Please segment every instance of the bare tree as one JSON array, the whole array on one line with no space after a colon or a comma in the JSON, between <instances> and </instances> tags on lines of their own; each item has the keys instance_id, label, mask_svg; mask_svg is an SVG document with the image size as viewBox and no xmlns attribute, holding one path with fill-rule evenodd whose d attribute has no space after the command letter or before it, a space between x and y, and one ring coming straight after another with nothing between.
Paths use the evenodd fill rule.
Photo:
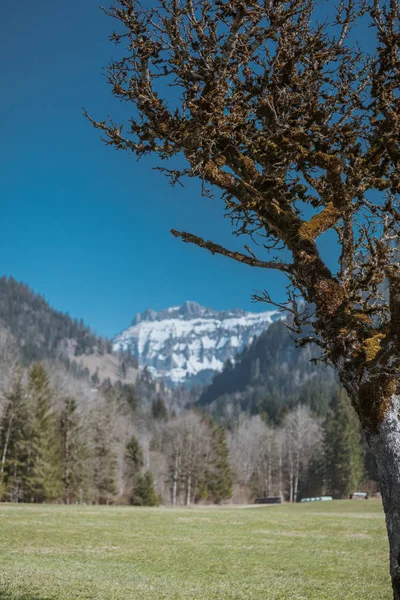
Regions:
<instances>
[{"instance_id":1,"label":"bare tree","mask_svg":"<svg viewBox=\"0 0 400 600\"><path fill-rule=\"evenodd\" d=\"M262 495L266 494L271 496L273 487L273 473L276 469L275 431L264 422L259 415L243 419L229 437L230 456L233 471L237 482L242 485L248 486L252 485L257 494Z\"/></svg>"},{"instance_id":2,"label":"bare tree","mask_svg":"<svg viewBox=\"0 0 400 600\"><path fill-rule=\"evenodd\" d=\"M183 460L183 473L185 489L185 504L190 505L192 501L196 496L197 487L199 475L204 472L210 453L211 446L210 433L209 429L200 416L193 412L189 412L182 417L185 439L185 444Z\"/></svg>"},{"instance_id":3,"label":"bare tree","mask_svg":"<svg viewBox=\"0 0 400 600\"><path fill-rule=\"evenodd\" d=\"M253 474L257 468L257 464L259 460L259 436L257 435L259 428L254 426L255 423L254 418L250 419L246 418L241 420L237 427L228 436L228 441L230 452L230 459L235 481L242 485L249 485Z\"/></svg>"},{"instance_id":4,"label":"bare tree","mask_svg":"<svg viewBox=\"0 0 400 600\"><path fill-rule=\"evenodd\" d=\"M289 496L290 502L296 502L298 498L298 494L299 480L301 475L307 468L315 447L322 443L322 428L320 423L313 417L309 408L305 406L299 405L290 413L286 417L283 425L283 429L286 433L287 462L289 479Z\"/></svg>"},{"instance_id":5,"label":"bare tree","mask_svg":"<svg viewBox=\"0 0 400 600\"><path fill-rule=\"evenodd\" d=\"M171 497L172 505L176 507L180 491L181 472L182 466L182 460L184 448L184 433L181 428L178 418L176 418L168 423L165 429L164 440L164 447L167 458L167 478L171 485Z\"/></svg>"},{"instance_id":6,"label":"bare tree","mask_svg":"<svg viewBox=\"0 0 400 600\"><path fill-rule=\"evenodd\" d=\"M355 407L377 463L390 544L390 560L394 599L400 600L400 400L399 379L400 293L399 256L392 247L399 234L400 153L399 149L400 109L399 4L397 0L341 0L326 9L326 18L316 18L316 0L160 0L147 9L134 0L119 0L106 12L122 26L111 38L124 47L120 58L112 62L107 72L114 96L133 105L135 109L126 131L115 121L90 121L103 132L106 143L141 156L155 152L162 160L179 155L187 162L182 168L163 169L175 184L185 176L200 178L205 195L219 188L237 234L249 237L243 251L231 250L190 233L173 231L174 236L253 267L281 270L289 278L289 308L294 314L294 323L300 330L305 321L311 320L326 361L334 366ZM334 273L319 253L319 238L331 230L337 237L341 253ZM368 31L370 54L362 51L350 31L361 18ZM298 295L315 306L315 315L310 319L296 310ZM169 85L173 93L162 98ZM268 292L258 296L269 301ZM283 260L278 248L286 249Z\"/></svg>"},{"instance_id":7,"label":"bare tree","mask_svg":"<svg viewBox=\"0 0 400 600\"><path fill-rule=\"evenodd\" d=\"M168 464L168 478L171 483L171 496L173 505L177 504L180 493L184 491L184 503L189 506L196 495L196 489L200 474L204 472L210 453L210 433L209 429L200 416L193 412L187 412L177 417L166 425L165 448Z\"/></svg>"},{"instance_id":8,"label":"bare tree","mask_svg":"<svg viewBox=\"0 0 400 600\"><path fill-rule=\"evenodd\" d=\"M284 457L285 453L285 448L287 444L287 432L282 428L276 433L275 440L275 444L277 455L277 483L278 495L283 496L284 489L283 478Z\"/></svg>"}]
</instances>

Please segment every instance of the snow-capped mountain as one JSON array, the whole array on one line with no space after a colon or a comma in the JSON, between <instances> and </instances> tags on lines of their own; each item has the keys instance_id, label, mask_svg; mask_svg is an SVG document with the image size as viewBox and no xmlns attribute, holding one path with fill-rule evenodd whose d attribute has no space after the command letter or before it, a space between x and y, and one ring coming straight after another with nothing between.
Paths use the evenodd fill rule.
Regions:
<instances>
[{"instance_id":1,"label":"snow-capped mountain","mask_svg":"<svg viewBox=\"0 0 400 600\"><path fill-rule=\"evenodd\" d=\"M175 385L185 383L207 383L215 373L221 371L225 362L229 359L233 359L256 336L266 330L271 323L279 317L278 311L252 313L237 309L224 311L218 311L204 307L195 302L185 302L182 306L172 307L157 312L149 310L135 316L131 326L113 340L114 351L129 349L138 359L140 367L148 367L155 377L162 378Z\"/></svg>"}]
</instances>

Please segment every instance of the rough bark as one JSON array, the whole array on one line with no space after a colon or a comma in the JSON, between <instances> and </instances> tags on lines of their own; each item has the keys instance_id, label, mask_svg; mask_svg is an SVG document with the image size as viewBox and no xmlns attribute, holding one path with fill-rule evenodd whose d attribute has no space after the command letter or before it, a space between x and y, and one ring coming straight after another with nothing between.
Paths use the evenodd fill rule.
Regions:
<instances>
[{"instance_id":1,"label":"rough bark","mask_svg":"<svg viewBox=\"0 0 400 600\"><path fill-rule=\"evenodd\" d=\"M5 439L2 455L0 471L0 474L3 474L4 472L5 465L7 456L8 448L11 435L13 421L14 419L14 414L12 414L8 426Z\"/></svg>"},{"instance_id":2,"label":"rough bark","mask_svg":"<svg viewBox=\"0 0 400 600\"><path fill-rule=\"evenodd\" d=\"M367 432L368 441L376 460L381 492L386 519L386 523L390 549L390 570L392 581L394 600L400 600L400 421L399 417L400 403L400 395L392 395L391 400L391 409L387 411L386 415L376 430Z\"/></svg>"},{"instance_id":3,"label":"rough bark","mask_svg":"<svg viewBox=\"0 0 400 600\"><path fill-rule=\"evenodd\" d=\"M186 499L186 505L190 505L191 501L191 474L189 474L187 480Z\"/></svg>"},{"instance_id":4,"label":"rough bark","mask_svg":"<svg viewBox=\"0 0 400 600\"><path fill-rule=\"evenodd\" d=\"M70 431L68 421L67 425L64 438L64 503L68 505L70 504L70 442Z\"/></svg>"},{"instance_id":5,"label":"rough bark","mask_svg":"<svg viewBox=\"0 0 400 600\"><path fill-rule=\"evenodd\" d=\"M296 472L294 484L294 502L297 502L298 492L298 484L299 478L297 470Z\"/></svg>"},{"instance_id":6,"label":"rough bark","mask_svg":"<svg viewBox=\"0 0 400 600\"><path fill-rule=\"evenodd\" d=\"M279 495L283 497L283 459L282 452L280 449L279 456Z\"/></svg>"},{"instance_id":7,"label":"rough bark","mask_svg":"<svg viewBox=\"0 0 400 600\"><path fill-rule=\"evenodd\" d=\"M268 465L267 485L267 494L268 496L272 495L272 466L271 453L271 449L269 446Z\"/></svg>"},{"instance_id":8,"label":"rough bark","mask_svg":"<svg viewBox=\"0 0 400 600\"><path fill-rule=\"evenodd\" d=\"M173 476L172 500L173 507L174 506L176 506L177 500L177 491L178 477L179 467L180 457L178 453L175 458L175 466Z\"/></svg>"}]
</instances>

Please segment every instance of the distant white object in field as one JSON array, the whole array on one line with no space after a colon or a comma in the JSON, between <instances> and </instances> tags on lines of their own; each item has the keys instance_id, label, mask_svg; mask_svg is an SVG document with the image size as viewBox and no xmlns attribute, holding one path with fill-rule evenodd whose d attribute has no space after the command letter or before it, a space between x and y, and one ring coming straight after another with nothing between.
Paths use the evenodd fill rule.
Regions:
<instances>
[{"instance_id":1,"label":"distant white object in field","mask_svg":"<svg viewBox=\"0 0 400 600\"><path fill-rule=\"evenodd\" d=\"M322 497L305 498L301 499L301 502L309 502L326 501L332 501L333 499L333 497L329 496L320 496Z\"/></svg>"}]
</instances>

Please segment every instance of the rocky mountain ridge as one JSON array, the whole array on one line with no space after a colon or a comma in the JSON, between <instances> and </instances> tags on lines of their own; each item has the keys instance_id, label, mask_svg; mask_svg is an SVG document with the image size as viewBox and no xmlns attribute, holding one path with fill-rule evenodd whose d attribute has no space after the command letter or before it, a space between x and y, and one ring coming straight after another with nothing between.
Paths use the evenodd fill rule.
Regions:
<instances>
[{"instance_id":1,"label":"rocky mountain ridge","mask_svg":"<svg viewBox=\"0 0 400 600\"><path fill-rule=\"evenodd\" d=\"M218 311L202 306L196 302L188 301L182 305L165 309L158 312L150 310L135 316L131 326L113 339L113 351L128 350L137 358L140 368L147 367L156 378L161 378L173 385L200 383L208 383L216 372L221 372L227 360L232 360L257 336L267 329L271 323L280 318L278 311L269 311L258 313L247 312L239 309Z\"/></svg>"}]
</instances>

